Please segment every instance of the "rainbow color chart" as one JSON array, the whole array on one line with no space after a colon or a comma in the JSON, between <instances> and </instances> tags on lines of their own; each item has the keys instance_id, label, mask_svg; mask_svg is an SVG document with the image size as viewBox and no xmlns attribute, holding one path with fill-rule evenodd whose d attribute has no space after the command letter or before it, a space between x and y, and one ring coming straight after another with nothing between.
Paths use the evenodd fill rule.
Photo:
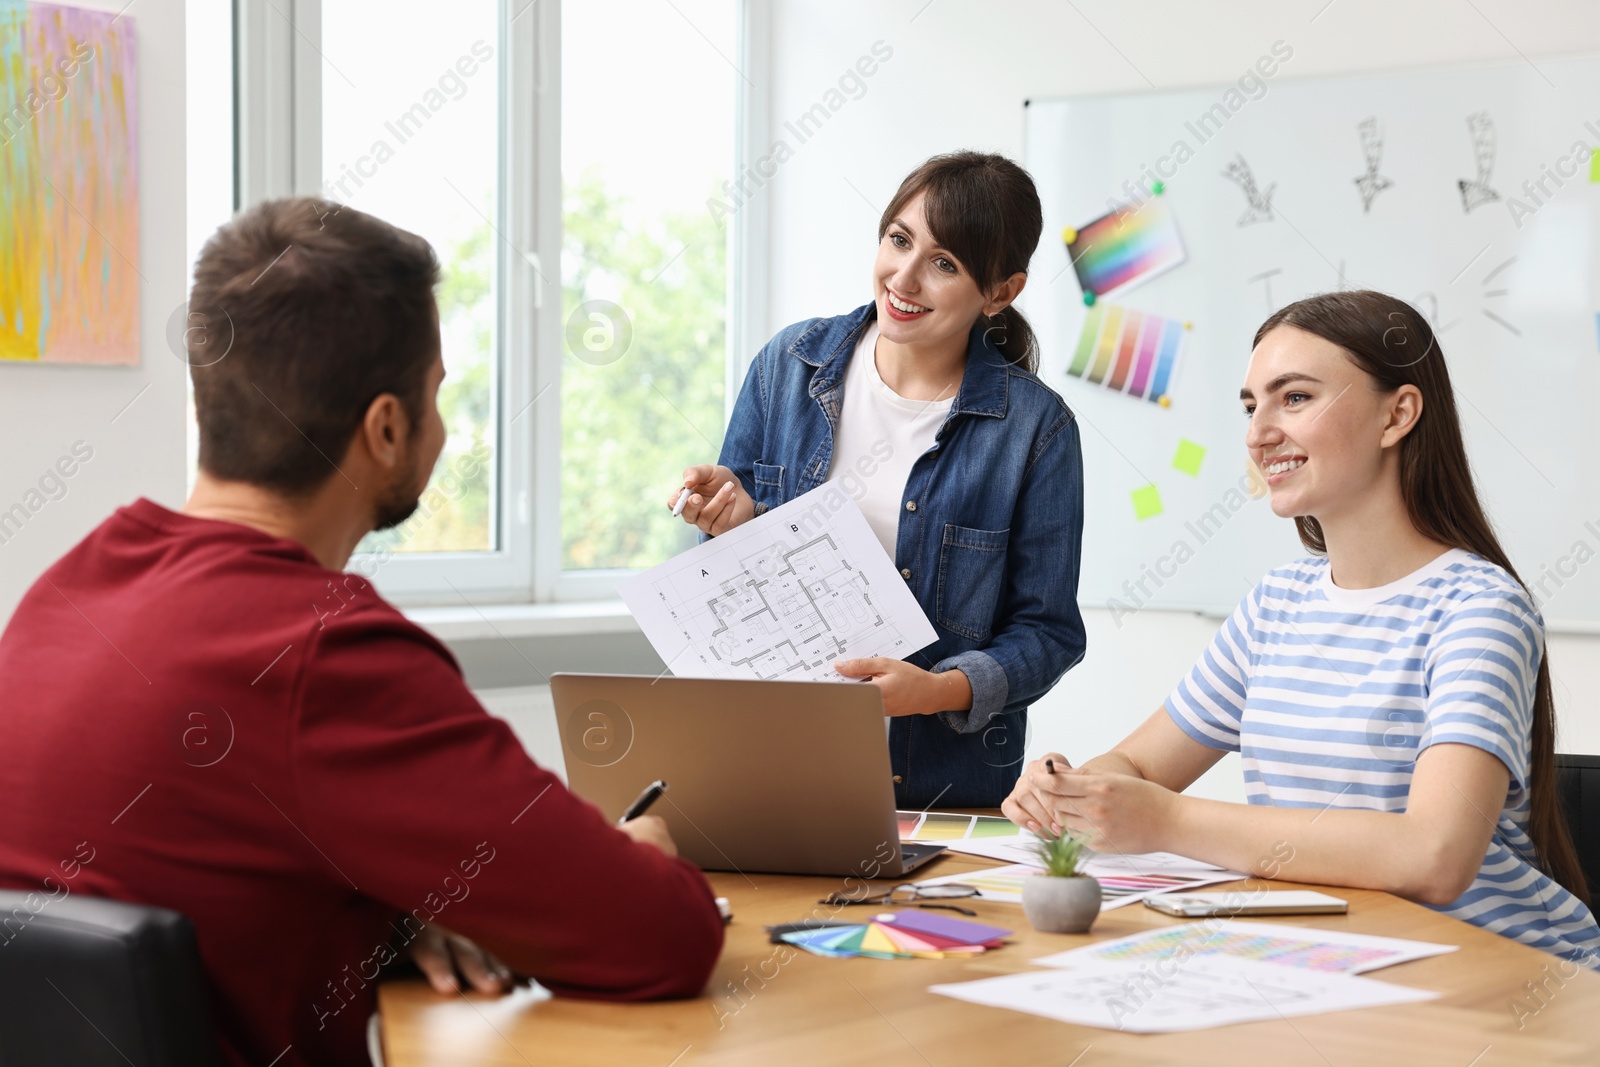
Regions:
<instances>
[{"instance_id":1,"label":"rainbow color chart","mask_svg":"<svg viewBox=\"0 0 1600 1067\"><path fill-rule=\"evenodd\" d=\"M1096 946L1090 954L1099 959L1129 961L1165 958L1181 948L1190 953L1200 955L1219 954L1325 972L1355 973L1395 961L1396 951L1384 947L1324 942L1306 938L1254 932L1239 932L1188 925L1164 930L1157 933Z\"/></svg>"},{"instance_id":2,"label":"rainbow color chart","mask_svg":"<svg viewBox=\"0 0 1600 1067\"><path fill-rule=\"evenodd\" d=\"M1115 210L1088 223L1080 229L1067 229L1063 234L1074 271L1082 288L1098 297L1107 296L1184 263L1186 256L1174 217L1161 196L1149 198L1136 207Z\"/></svg>"},{"instance_id":3,"label":"rainbow color chart","mask_svg":"<svg viewBox=\"0 0 1600 1067\"><path fill-rule=\"evenodd\" d=\"M1138 399L1159 403L1167 398L1175 369L1189 332L1189 323L1098 301L1087 309L1075 353L1067 371L1068 375Z\"/></svg>"}]
</instances>

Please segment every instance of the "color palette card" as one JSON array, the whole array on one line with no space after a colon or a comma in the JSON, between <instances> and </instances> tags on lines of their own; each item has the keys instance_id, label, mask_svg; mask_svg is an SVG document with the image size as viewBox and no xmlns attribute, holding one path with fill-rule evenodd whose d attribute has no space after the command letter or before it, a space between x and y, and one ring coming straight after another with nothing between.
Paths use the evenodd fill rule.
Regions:
<instances>
[{"instance_id":1,"label":"color palette card","mask_svg":"<svg viewBox=\"0 0 1600 1067\"><path fill-rule=\"evenodd\" d=\"M1154 895L1235 880L1240 876L1232 872L1150 872L1144 873L1092 873L1100 883L1102 895L1102 911L1135 903Z\"/></svg>"},{"instance_id":2,"label":"color palette card","mask_svg":"<svg viewBox=\"0 0 1600 1067\"><path fill-rule=\"evenodd\" d=\"M977 955L1001 945L1010 930L985 924L951 918L918 909L879 913L870 921L857 925L793 931L782 935L782 939L816 955L838 958L861 957L888 959L913 958L963 958Z\"/></svg>"},{"instance_id":3,"label":"color palette card","mask_svg":"<svg viewBox=\"0 0 1600 1067\"><path fill-rule=\"evenodd\" d=\"M1235 880L1241 877L1237 872L1213 870L1207 871L1188 871L1166 870L1140 873L1129 871L1088 872L1101 883L1102 912L1135 903L1153 895ZM1023 883L1030 877L1043 876L1040 868L1026 864L1013 864L980 871L925 880L918 885L949 883L969 884L978 887L982 900L1021 903Z\"/></svg>"},{"instance_id":4,"label":"color palette card","mask_svg":"<svg viewBox=\"0 0 1600 1067\"><path fill-rule=\"evenodd\" d=\"M1440 994L1351 975L1281 967L1237 957L1216 955L1188 960L1164 973L1152 970L1151 963L1087 959L1042 971L1037 970L960 983L931 986L930 992L977 1004L1037 1015L1069 1023L1134 1033L1157 1033L1196 1030L1255 1021L1279 1021L1295 1016L1417 1002L1437 998ZM1160 1062L1188 1062L1179 1055L1160 1057Z\"/></svg>"},{"instance_id":5,"label":"color palette card","mask_svg":"<svg viewBox=\"0 0 1600 1067\"><path fill-rule=\"evenodd\" d=\"M923 886L956 883L971 885L978 887L982 900L1020 903L1022 886L1025 880L1039 872L1039 868L1020 863L924 880L916 884Z\"/></svg>"},{"instance_id":6,"label":"color palette card","mask_svg":"<svg viewBox=\"0 0 1600 1067\"><path fill-rule=\"evenodd\" d=\"M1115 294L1172 269L1184 262L1186 255L1174 215L1164 197L1152 197L1135 206L1114 210L1075 229L1068 229L1063 234L1074 271L1081 287L1099 297Z\"/></svg>"},{"instance_id":7,"label":"color palette card","mask_svg":"<svg viewBox=\"0 0 1600 1067\"><path fill-rule=\"evenodd\" d=\"M1066 371L1068 375L1121 394L1159 404L1169 397L1175 374L1191 332L1189 323L1105 302L1097 302L1086 310L1075 351Z\"/></svg>"},{"instance_id":8,"label":"color palette card","mask_svg":"<svg viewBox=\"0 0 1600 1067\"><path fill-rule=\"evenodd\" d=\"M1197 955L1220 955L1320 972L1358 974L1399 963L1457 951L1457 946L1284 925L1221 919L1156 929L1047 956L1033 961L1048 966L1069 966L1084 960L1127 962L1153 961L1180 953L1185 959Z\"/></svg>"},{"instance_id":9,"label":"color palette card","mask_svg":"<svg viewBox=\"0 0 1600 1067\"><path fill-rule=\"evenodd\" d=\"M1004 838L1016 838L1025 832L1019 827L1004 817L963 815L941 812L898 811L899 839L905 841L948 843L956 841Z\"/></svg>"}]
</instances>

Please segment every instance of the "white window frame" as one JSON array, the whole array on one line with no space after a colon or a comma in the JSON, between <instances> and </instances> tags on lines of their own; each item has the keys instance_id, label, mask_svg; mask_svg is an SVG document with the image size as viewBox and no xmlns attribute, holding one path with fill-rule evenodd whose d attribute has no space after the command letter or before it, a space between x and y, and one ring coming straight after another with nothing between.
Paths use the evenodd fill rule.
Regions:
<instances>
[{"instance_id":1,"label":"white window frame","mask_svg":"<svg viewBox=\"0 0 1600 1067\"><path fill-rule=\"evenodd\" d=\"M493 516L499 548L486 552L355 556L349 567L364 574L377 567L377 585L397 604L444 606L614 600L616 583L632 570L562 571L560 489L562 328L561 310L560 0L500 0L499 101L501 129L496 286L498 395L493 398L500 460ZM241 208L274 197L321 194L321 0L236 0L237 201ZM747 366L766 336L756 336L765 320L765 255L768 227L765 198L757 198L730 218L726 374L729 413ZM767 0L741 0L737 14L741 70L759 74L748 83L736 73L735 174L766 145Z\"/></svg>"}]
</instances>

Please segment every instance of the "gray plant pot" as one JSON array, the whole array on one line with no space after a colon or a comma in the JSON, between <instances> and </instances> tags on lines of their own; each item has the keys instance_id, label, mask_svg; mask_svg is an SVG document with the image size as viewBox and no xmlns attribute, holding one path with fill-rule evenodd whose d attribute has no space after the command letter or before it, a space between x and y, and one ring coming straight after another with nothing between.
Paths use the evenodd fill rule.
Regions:
<instances>
[{"instance_id":1,"label":"gray plant pot","mask_svg":"<svg viewBox=\"0 0 1600 1067\"><path fill-rule=\"evenodd\" d=\"M1097 880L1087 875L1067 878L1038 874L1023 880L1022 902L1026 918L1037 931L1053 933L1082 933L1088 931L1099 913L1101 902L1101 887Z\"/></svg>"}]
</instances>

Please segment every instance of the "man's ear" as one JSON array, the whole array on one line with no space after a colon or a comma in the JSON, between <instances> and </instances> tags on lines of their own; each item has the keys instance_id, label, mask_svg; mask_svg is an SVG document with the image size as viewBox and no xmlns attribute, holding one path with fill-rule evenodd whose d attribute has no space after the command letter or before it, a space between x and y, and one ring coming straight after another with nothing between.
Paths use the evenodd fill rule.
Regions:
<instances>
[{"instance_id":1,"label":"man's ear","mask_svg":"<svg viewBox=\"0 0 1600 1067\"><path fill-rule=\"evenodd\" d=\"M1423 409L1423 394L1415 385L1406 384L1399 387L1392 396L1389 406L1388 418L1381 439L1381 446L1387 448L1396 445L1417 426Z\"/></svg>"},{"instance_id":2,"label":"man's ear","mask_svg":"<svg viewBox=\"0 0 1600 1067\"><path fill-rule=\"evenodd\" d=\"M991 294L990 299L984 306L982 310L986 316L992 316L1012 304L1020 294L1025 286L1027 278L1024 272L1016 272L995 287Z\"/></svg>"},{"instance_id":3,"label":"man's ear","mask_svg":"<svg viewBox=\"0 0 1600 1067\"><path fill-rule=\"evenodd\" d=\"M410 421L399 398L394 393L382 393L370 403L361 424L359 437L374 464L383 469L392 470L404 465L409 439Z\"/></svg>"}]
</instances>

